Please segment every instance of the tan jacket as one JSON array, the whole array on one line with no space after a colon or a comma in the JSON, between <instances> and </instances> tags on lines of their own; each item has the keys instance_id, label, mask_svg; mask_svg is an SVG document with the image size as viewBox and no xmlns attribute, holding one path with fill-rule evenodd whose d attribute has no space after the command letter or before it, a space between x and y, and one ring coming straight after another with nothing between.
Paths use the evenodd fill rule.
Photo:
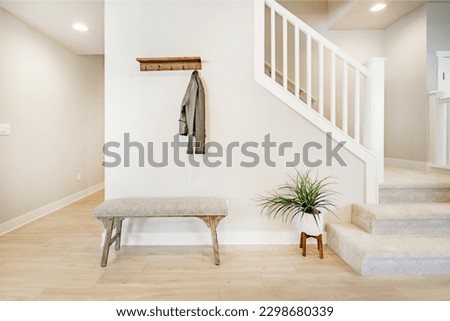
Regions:
<instances>
[{"instance_id":1,"label":"tan jacket","mask_svg":"<svg viewBox=\"0 0 450 321\"><path fill-rule=\"evenodd\" d=\"M205 154L205 94L203 85L197 71L193 71L192 75L182 102L179 124L179 134L181 135L188 136L189 140L187 151L188 154L193 154L194 136L195 138L195 154Z\"/></svg>"}]
</instances>

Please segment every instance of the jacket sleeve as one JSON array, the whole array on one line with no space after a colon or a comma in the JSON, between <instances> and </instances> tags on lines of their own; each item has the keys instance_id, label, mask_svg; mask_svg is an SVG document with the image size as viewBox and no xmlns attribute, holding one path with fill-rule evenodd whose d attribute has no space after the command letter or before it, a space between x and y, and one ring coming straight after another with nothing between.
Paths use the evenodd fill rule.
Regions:
<instances>
[{"instance_id":1,"label":"jacket sleeve","mask_svg":"<svg viewBox=\"0 0 450 321\"><path fill-rule=\"evenodd\" d=\"M194 132L194 126L195 108L197 97L197 89L198 87L196 82L194 76L191 76L191 79L186 90L182 103L181 108L179 122L179 135L192 135Z\"/></svg>"},{"instance_id":2,"label":"jacket sleeve","mask_svg":"<svg viewBox=\"0 0 450 321\"><path fill-rule=\"evenodd\" d=\"M196 145L195 154L205 154L205 141L206 137L205 124L205 96L204 87L198 73L195 74L197 89L196 95L195 110L195 123L194 121L195 129L194 127L195 135Z\"/></svg>"},{"instance_id":3,"label":"jacket sleeve","mask_svg":"<svg viewBox=\"0 0 450 321\"><path fill-rule=\"evenodd\" d=\"M188 129L187 131L186 113L186 105L183 99L183 105L182 103L181 109L179 121L179 134L182 135L187 135Z\"/></svg>"}]
</instances>

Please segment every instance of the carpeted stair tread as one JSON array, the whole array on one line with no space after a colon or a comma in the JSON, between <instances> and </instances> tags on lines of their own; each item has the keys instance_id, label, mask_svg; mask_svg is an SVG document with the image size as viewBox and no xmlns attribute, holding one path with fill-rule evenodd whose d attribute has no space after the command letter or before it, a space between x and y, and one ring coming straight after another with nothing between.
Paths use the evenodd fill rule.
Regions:
<instances>
[{"instance_id":1,"label":"carpeted stair tread","mask_svg":"<svg viewBox=\"0 0 450 321\"><path fill-rule=\"evenodd\" d=\"M450 274L450 234L405 234L377 235L369 234L349 222L341 224L331 224L327 225L327 230L328 246L331 248L358 273L362 275L383 275L406 274Z\"/></svg>"},{"instance_id":2,"label":"carpeted stair tread","mask_svg":"<svg viewBox=\"0 0 450 321\"><path fill-rule=\"evenodd\" d=\"M370 213L372 219L377 220L415 220L438 219L450 219L450 203L387 203L383 204L353 204L354 209L359 209Z\"/></svg>"},{"instance_id":3,"label":"carpeted stair tread","mask_svg":"<svg viewBox=\"0 0 450 321\"><path fill-rule=\"evenodd\" d=\"M411 234L450 233L450 203L390 203L388 204L354 204L352 207L352 223L368 233L375 234Z\"/></svg>"},{"instance_id":4,"label":"carpeted stair tread","mask_svg":"<svg viewBox=\"0 0 450 321\"><path fill-rule=\"evenodd\" d=\"M407 188L411 189L442 188L450 188L450 175L448 171L440 172L402 168L389 166L385 166L385 178L384 183L379 187L382 189L390 189Z\"/></svg>"}]
</instances>

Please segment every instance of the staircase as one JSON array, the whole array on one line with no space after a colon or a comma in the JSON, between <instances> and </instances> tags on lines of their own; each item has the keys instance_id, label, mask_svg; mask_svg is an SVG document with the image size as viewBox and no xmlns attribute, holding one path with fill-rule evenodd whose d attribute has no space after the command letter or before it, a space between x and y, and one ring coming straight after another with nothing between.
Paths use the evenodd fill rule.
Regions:
<instances>
[{"instance_id":1,"label":"staircase","mask_svg":"<svg viewBox=\"0 0 450 321\"><path fill-rule=\"evenodd\" d=\"M380 187L380 204L353 204L352 209L352 223L332 224L327 226L328 245L358 273L362 275L434 274L450 274L450 175L430 173L426 172L392 169L390 174L397 177Z\"/></svg>"},{"instance_id":2,"label":"staircase","mask_svg":"<svg viewBox=\"0 0 450 321\"><path fill-rule=\"evenodd\" d=\"M365 170L365 203L378 203L378 183L382 183L384 166L383 162L384 136L384 58L374 58L363 65L328 40L274 0L255 0L255 46L254 59L255 81L318 128L324 133L331 133L335 141L346 141L344 148L361 160Z\"/></svg>"},{"instance_id":3,"label":"staircase","mask_svg":"<svg viewBox=\"0 0 450 321\"><path fill-rule=\"evenodd\" d=\"M352 205L352 218L350 223L327 224L328 246L344 259L360 275L415 274L450 274L450 175L429 183L429 173L408 173L404 175L386 175L391 179L382 185L384 177L384 58L374 58L363 66L274 0L255 0L255 80L262 86L325 133L331 132L334 139L347 141L344 147L363 162L365 170L365 204Z\"/></svg>"}]
</instances>

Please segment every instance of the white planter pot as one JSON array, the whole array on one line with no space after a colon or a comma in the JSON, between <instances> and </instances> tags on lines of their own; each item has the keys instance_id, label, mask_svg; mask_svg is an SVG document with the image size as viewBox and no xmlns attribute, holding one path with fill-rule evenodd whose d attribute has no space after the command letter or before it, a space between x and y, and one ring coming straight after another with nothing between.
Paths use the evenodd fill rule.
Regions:
<instances>
[{"instance_id":1,"label":"white planter pot","mask_svg":"<svg viewBox=\"0 0 450 321\"><path fill-rule=\"evenodd\" d=\"M300 232L305 232L307 235L316 236L323 234L323 214L321 214L315 215L305 213L300 219ZM314 216L315 216L316 219L314 219Z\"/></svg>"}]
</instances>

